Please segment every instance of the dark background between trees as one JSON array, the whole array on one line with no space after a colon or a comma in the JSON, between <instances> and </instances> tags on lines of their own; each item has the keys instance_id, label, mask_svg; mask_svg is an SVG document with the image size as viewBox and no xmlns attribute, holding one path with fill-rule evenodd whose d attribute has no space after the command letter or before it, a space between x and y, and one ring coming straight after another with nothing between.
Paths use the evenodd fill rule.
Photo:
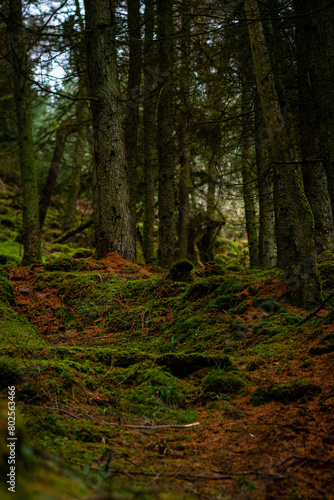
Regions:
<instances>
[{"instance_id":1,"label":"dark background between trees","mask_svg":"<svg viewBox=\"0 0 334 500\"><path fill-rule=\"evenodd\" d=\"M112 251L132 261L142 255L146 263L168 268L177 258L188 258L197 266L219 260L219 237L223 226L241 222L230 214L243 205L250 267L282 267L294 303L308 308L321 302L321 286L317 270L317 256L329 247L333 239L334 165L334 2L328 0L200 1L146 0L110 1L105 0L24 2L20 0L7 0L1 5L0 140L0 175L7 184L20 186L22 194L22 231L20 237L24 246L23 265L39 263L42 258L43 225L50 206L58 206L64 223L52 237L67 236L90 226L94 228L93 245L99 258ZM85 215L79 209L81 201L90 207Z\"/></svg>"}]
</instances>

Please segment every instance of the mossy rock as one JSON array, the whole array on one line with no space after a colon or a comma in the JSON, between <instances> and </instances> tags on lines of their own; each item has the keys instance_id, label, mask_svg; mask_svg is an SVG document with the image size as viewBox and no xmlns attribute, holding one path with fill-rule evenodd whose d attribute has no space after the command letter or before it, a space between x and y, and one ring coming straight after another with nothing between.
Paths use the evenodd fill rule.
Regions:
<instances>
[{"instance_id":1,"label":"mossy rock","mask_svg":"<svg viewBox=\"0 0 334 500\"><path fill-rule=\"evenodd\" d=\"M260 307L265 313L269 314L273 314L279 311L281 307L281 305L273 299L271 298L263 298L255 297L253 300L253 305L256 307Z\"/></svg>"},{"instance_id":2,"label":"mossy rock","mask_svg":"<svg viewBox=\"0 0 334 500\"><path fill-rule=\"evenodd\" d=\"M217 290L221 284L221 278L214 277L210 277L201 280L188 286L183 298L190 301L194 301L203 298Z\"/></svg>"},{"instance_id":3,"label":"mossy rock","mask_svg":"<svg viewBox=\"0 0 334 500\"><path fill-rule=\"evenodd\" d=\"M215 370L208 375L207 375L203 381L201 389L202 389L203 394L207 397L211 395L223 394L229 395L240 394L246 385L244 381L239 374L231 373L227 373L223 370Z\"/></svg>"},{"instance_id":4,"label":"mossy rock","mask_svg":"<svg viewBox=\"0 0 334 500\"><path fill-rule=\"evenodd\" d=\"M55 258L49 261L45 265L45 271L61 271L65 272L86 271L92 271L104 268L104 264L100 263L90 262L86 260L81 260L68 257L58 257L60 258Z\"/></svg>"},{"instance_id":5,"label":"mossy rock","mask_svg":"<svg viewBox=\"0 0 334 500\"><path fill-rule=\"evenodd\" d=\"M159 357L155 361L158 365L167 367L171 373L179 377L185 377L203 368L218 368L228 370L236 369L236 365L232 361L229 356L207 356L195 353L193 354L169 353Z\"/></svg>"},{"instance_id":6,"label":"mossy rock","mask_svg":"<svg viewBox=\"0 0 334 500\"><path fill-rule=\"evenodd\" d=\"M251 405L255 407L267 404L271 401L274 401L284 403L289 403L302 400L302 401L306 401L312 398L321 392L321 388L318 386L310 382L297 379L298 380L293 380L285 384L275 385L274 384L265 388L257 388L250 398Z\"/></svg>"},{"instance_id":7,"label":"mossy rock","mask_svg":"<svg viewBox=\"0 0 334 500\"><path fill-rule=\"evenodd\" d=\"M75 259L83 258L87 258L93 256L94 252L94 250L86 249L79 249L71 256Z\"/></svg>"},{"instance_id":8,"label":"mossy rock","mask_svg":"<svg viewBox=\"0 0 334 500\"><path fill-rule=\"evenodd\" d=\"M188 259L180 259L172 264L166 277L166 279L174 281L182 282L186 282L192 280L191 272L194 266Z\"/></svg>"}]
</instances>

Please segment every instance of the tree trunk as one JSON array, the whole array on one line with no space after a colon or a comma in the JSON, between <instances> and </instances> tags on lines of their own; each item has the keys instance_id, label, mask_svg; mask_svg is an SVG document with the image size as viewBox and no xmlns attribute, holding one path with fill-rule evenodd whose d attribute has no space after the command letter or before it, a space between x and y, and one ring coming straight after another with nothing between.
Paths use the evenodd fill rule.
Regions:
<instances>
[{"instance_id":1,"label":"tree trunk","mask_svg":"<svg viewBox=\"0 0 334 500\"><path fill-rule=\"evenodd\" d=\"M322 25L318 29L313 25L311 14L305 17L305 13L312 11L313 4L306 0L294 0L294 9L296 16L296 34L297 64L299 103L299 122L303 163L303 170L304 186L307 197L311 206L315 221L316 240L318 252L325 250L334 238L332 208L328 192L327 177L322 163L315 161L330 152L330 144L328 150L326 137L322 137L321 131L330 127L334 134L334 121L332 117L321 126L323 108L327 117L327 96L329 91L333 96L332 83L327 90L323 89L323 100L314 94L320 91L318 84L323 88L326 84L326 74L321 78L321 68L314 71L314 65L318 66L317 58L325 58L324 67L329 63L328 54L325 44L323 29L327 29ZM314 54L314 50L325 50L327 55L319 53ZM332 164L329 156L326 161L326 165ZM328 171L330 179L331 170L329 167ZM313 86L310 78L311 74L313 78ZM324 11L325 16L328 17L328 12ZM316 40L318 34L321 41ZM317 112L321 113L318 119ZM320 8L317 3L316 8ZM334 157L332 162L334 166ZM316 14L313 19L317 18Z\"/></svg>"},{"instance_id":2,"label":"tree trunk","mask_svg":"<svg viewBox=\"0 0 334 500\"><path fill-rule=\"evenodd\" d=\"M31 90L29 80L26 78L30 71L25 45L25 41L27 33L23 27L22 4L21 0L10 0L9 5L9 24L10 40L13 57L13 83L15 98L17 120L19 153L21 172L23 203L23 235L24 253L22 261L23 265L29 265L41 262L41 245L39 223L38 191L37 182L37 177L34 159L34 151L32 135L32 128L30 108L31 98Z\"/></svg>"},{"instance_id":3,"label":"tree trunk","mask_svg":"<svg viewBox=\"0 0 334 500\"><path fill-rule=\"evenodd\" d=\"M263 136L264 129L263 128L263 115L260 109L261 103L259 94L256 94L255 103L255 152L258 183L259 203L259 266L266 268L271 268L275 266L275 241L274 237L275 231L274 206L274 191L273 180L272 161L269 144L267 138Z\"/></svg>"},{"instance_id":4,"label":"tree trunk","mask_svg":"<svg viewBox=\"0 0 334 500\"><path fill-rule=\"evenodd\" d=\"M71 57L73 61L74 70L79 78L79 91L77 95L78 100L76 103L76 118L78 123L74 151L72 156L73 162L70 177L67 186L67 194L63 217L63 230L67 231L74 227L76 223L77 209L77 201L79 197L81 178L81 172L84 164L87 141L87 132L89 119L90 115L88 106L88 102L84 100L88 97L87 65L84 42L84 27L79 0L76 0L76 18L72 18L64 23L64 32L69 38L69 45L71 49ZM74 29L75 22L78 22L80 27L80 33Z\"/></svg>"},{"instance_id":5,"label":"tree trunk","mask_svg":"<svg viewBox=\"0 0 334 500\"><path fill-rule=\"evenodd\" d=\"M154 232L155 210L155 177L154 173L157 162L156 132L156 108L157 104L156 93L154 90L155 81L154 76L157 57L154 44L154 0L145 0L145 12L144 16L145 28L144 57L144 106L143 117L144 139L144 154L145 158L144 167L144 210L143 233L143 251L146 264L152 264L154 260Z\"/></svg>"},{"instance_id":6,"label":"tree trunk","mask_svg":"<svg viewBox=\"0 0 334 500\"><path fill-rule=\"evenodd\" d=\"M249 130L250 126L248 123L250 115L245 113L250 111L249 107L250 99L250 94L247 83L244 75L242 78L242 107L243 123L241 140L242 168L243 194L244 204L245 210L246 228L248 240L250 267L255 267L259 265L259 248L257 226L255 200L255 177L252 172L251 165L252 161L251 154L251 140Z\"/></svg>"},{"instance_id":7,"label":"tree trunk","mask_svg":"<svg viewBox=\"0 0 334 500\"><path fill-rule=\"evenodd\" d=\"M77 127L77 123L69 122L63 122L57 130L53 155L47 178L40 198L39 215L39 220L40 228L42 229L50 202L56 183L66 142L68 135L74 132Z\"/></svg>"},{"instance_id":8,"label":"tree trunk","mask_svg":"<svg viewBox=\"0 0 334 500\"><path fill-rule=\"evenodd\" d=\"M91 93L91 103L93 118L96 179L99 209L97 235L97 255L101 258L109 252L115 252L124 258L131 260L135 259L135 226L131 212L130 196L126 168L125 151L123 139L123 124L117 75L117 54L115 42L115 7L113 1L105 0L85 0L86 16L86 33L88 69Z\"/></svg>"},{"instance_id":9,"label":"tree trunk","mask_svg":"<svg viewBox=\"0 0 334 500\"><path fill-rule=\"evenodd\" d=\"M178 243L177 248L178 257L185 258L188 256L189 218L190 203L189 202L190 176L190 140L189 124L190 120L189 113L189 95L190 89L189 66L189 60L190 53L189 49L191 32L190 27L191 20L190 13L190 6L188 0L183 0L182 5L182 25L180 47L181 59L180 78L179 82L181 95L180 110L180 133L179 137L180 153L179 195Z\"/></svg>"},{"instance_id":10,"label":"tree trunk","mask_svg":"<svg viewBox=\"0 0 334 500\"><path fill-rule=\"evenodd\" d=\"M129 61L126 114L125 123L125 143L127 167L130 190L131 206L133 219L136 220L137 174L137 162L138 164L137 144L139 120L139 106L141 79L142 53L141 37L140 0L127 0L128 10L129 51Z\"/></svg>"},{"instance_id":11,"label":"tree trunk","mask_svg":"<svg viewBox=\"0 0 334 500\"><path fill-rule=\"evenodd\" d=\"M316 254L314 236L314 219L304 191L301 170L294 160L289 148L288 132L280 109L268 52L265 41L257 0L245 0L245 6L258 91L261 96L261 104L274 163L275 207L276 233L278 265L285 269L285 280L290 288L292 302L302 307L311 307L320 302L321 298L321 286L317 268Z\"/></svg>"},{"instance_id":12,"label":"tree trunk","mask_svg":"<svg viewBox=\"0 0 334 500\"><path fill-rule=\"evenodd\" d=\"M173 51L173 0L158 0L158 20L159 60L160 84L161 85L158 108L158 144L159 166L159 191L158 195L159 217L159 243L158 256L160 266L165 267L170 266L174 259L176 231L175 206L175 179L173 125L172 91L173 63L172 57Z\"/></svg>"}]
</instances>

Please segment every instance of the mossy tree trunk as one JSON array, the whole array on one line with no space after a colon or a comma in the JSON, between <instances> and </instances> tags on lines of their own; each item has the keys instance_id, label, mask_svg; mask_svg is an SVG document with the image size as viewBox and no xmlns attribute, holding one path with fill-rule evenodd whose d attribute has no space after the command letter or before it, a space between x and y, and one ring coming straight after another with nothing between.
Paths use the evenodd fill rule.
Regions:
<instances>
[{"instance_id":1,"label":"mossy tree trunk","mask_svg":"<svg viewBox=\"0 0 334 500\"><path fill-rule=\"evenodd\" d=\"M274 163L275 207L276 234L278 261L279 267L285 268L285 280L290 287L291 301L299 306L312 307L321 300L321 286L318 271L314 235L314 219L304 191L301 170L290 151L288 133L280 108L270 61L269 54L266 44L258 5L256 0L245 0L245 8L248 21L248 27L258 91L261 96L261 104Z\"/></svg>"},{"instance_id":2,"label":"mossy tree trunk","mask_svg":"<svg viewBox=\"0 0 334 500\"><path fill-rule=\"evenodd\" d=\"M23 203L23 235L24 253L22 261L23 265L29 265L41 262L41 244L39 224L39 211L37 177L35 165L35 155L32 134L32 128L30 106L32 97L30 83L28 78L30 70L26 49L26 33L23 23L22 8L22 4L21 0L9 0L9 21L8 26L12 51L13 71L13 85L15 98L18 134L19 153L21 172Z\"/></svg>"},{"instance_id":3,"label":"mossy tree trunk","mask_svg":"<svg viewBox=\"0 0 334 500\"><path fill-rule=\"evenodd\" d=\"M158 145L159 167L159 186L158 197L159 219L159 241L158 256L159 264L163 267L169 267L174 260L176 233L175 200L175 176L174 153L173 122L173 109L172 105L173 91L172 85L173 81L173 0L158 0L158 27L159 61L160 92L158 106Z\"/></svg>"},{"instance_id":4,"label":"mossy tree trunk","mask_svg":"<svg viewBox=\"0 0 334 500\"><path fill-rule=\"evenodd\" d=\"M126 169L126 164L123 131L123 119L117 74L117 51L115 41L115 5L113 1L103 0L85 0L86 16L86 35L87 57L93 119L96 179L98 203L99 207L98 216L98 226L96 232L98 257L102 257L109 252L115 252L124 258L134 261L135 255L135 224L131 212L130 195Z\"/></svg>"},{"instance_id":5,"label":"mossy tree trunk","mask_svg":"<svg viewBox=\"0 0 334 500\"><path fill-rule=\"evenodd\" d=\"M327 79L333 79L334 64L330 58L334 58L334 29L332 25L334 21L334 6L312 16L312 10L325 6L327 2L314 3L307 0L294 0L294 9L296 17L296 46L299 101L299 122L303 163L303 174L305 191L312 209L315 221L316 240L319 251L326 249L333 240L333 221L332 208L334 199L332 194L332 205L329 197L326 173L322 162L316 160L324 156L329 183L332 183L332 174L334 166L334 119L332 106L334 105L334 94L332 82ZM330 192L334 192L333 186Z\"/></svg>"},{"instance_id":6,"label":"mossy tree trunk","mask_svg":"<svg viewBox=\"0 0 334 500\"><path fill-rule=\"evenodd\" d=\"M156 83L155 75L157 72L157 55L154 40L154 0L145 0L145 11L144 16L145 34L143 54L144 58L143 64L144 76L144 101L143 118L144 140L144 210L143 233L143 251L146 264L154 263L154 233L155 211L155 172L157 165L157 156L156 137L157 133L156 122L157 92L155 91Z\"/></svg>"},{"instance_id":7,"label":"mossy tree trunk","mask_svg":"<svg viewBox=\"0 0 334 500\"><path fill-rule=\"evenodd\" d=\"M274 207L274 197L273 174L271 153L268 140L265 132L260 98L259 94L256 94L255 101L255 158L256 162L258 194L259 200L259 266L266 268L271 268L275 266L275 230Z\"/></svg>"},{"instance_id":8,"label":"mossy tree trunk","mask_svg":"<svg viewBox=\"0 0 334 500\"><path fill-rule=\"evenodd\" d=\"M139 104L141 89L142 48L141 35L140 0L127 0L128 18L129 56L128 84L127 87L127 100L125 124L125 141L127 168L129 181L132 215L133 219L136 220L137 182L138 146L137 148L139 120Z\"/></svg>"},{"instance_id":9,"label":"mossy tree trunk","mask_svg":"<svg viewBox=\"0 0 334 500\"><path fill-rule=\"evenodd\" d=\"M180 50L181 55L180 68L180 76L179 80L181 100L180 101L180 132L179 136L180 156L179 189L179 205L178 234L177 255L181 258L186 258L188 254L189 224L190 200L190 161L191 151L190 144L191 140L189 126L190 128L190 113L189 104L190 82L189 68L191 24L190 5L188 0L183 0L181 8L182 17L181 22L182 27L181 31Z\"/></svg>"}]
</instances>

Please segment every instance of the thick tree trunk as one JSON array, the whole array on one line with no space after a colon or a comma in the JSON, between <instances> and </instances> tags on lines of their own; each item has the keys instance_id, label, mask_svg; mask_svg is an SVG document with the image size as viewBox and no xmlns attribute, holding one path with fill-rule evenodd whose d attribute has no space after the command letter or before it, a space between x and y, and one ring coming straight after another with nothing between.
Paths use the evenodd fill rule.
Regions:
<instances>
[{"instance_id":1,"label":"thick tree trunk","mask_svg":"<svg viewBox=\"0 0 334 500\"><path fill-rule=\"evenodd\" d=\"M263 138L263 115L261 110L259 109L261 104L259 94L257 94L255 101L255 151L258 183L259 203L259 266L266 268L271 268L275 266L275 230L274 207L274 195L273 176L272 161L269 144L265 136Z\"/></svg>"},{"instance_id":2,"label":"thick tree trunk","mask_svg":"<svg viewBox=\"0 0 334 500\"><path fill-rule=\"evenodd\" d=\"M248 26L258 90L260 95L264 119L270 143L274 166L275 200L276 234L278 261L278 265L285 269L285 279L290 288L292 302L300 306L310 307L320 302L321 298L321 286L317 268L314 234L314 219L304 191L301 170L291 154L289 148L288 132L280 109L268 52L265 41L257 0L245 0L245 8L248 21Z\"/></svg>"},{"instance_id":3,"label":"thick tree trunk","mask_svg":"<svg viewBox=\"0 0 334 500\"><path fill-rule=\"evenodd\" d=\"M174 259L175 249L176 229L175 206L175 177L174 154L173 123L172 92L173 62L172 58L173 50L173 0L158 0L158 17L159 65L161 85L158 108L158 143L159 165L159 193L158 197L159 215L159 244L158 253L159 263L162 267L166 267L170 266Z\"/></svg>"},{"instance_id":4,"label":"thick tree trunk","mask_svg":"<svg viewBox=\"0 0 334 500\"><path fill-rule=\"evenodd\" d=\"M135 259L135 225L131 213L130 196L126 168L125 151L123 139L123 132L122 113L117 76L117 57L115 41L115 7L113 1L105 0L85 0L86 16L87 53L88 69L91 92L91 104L93 116L95 163L98 200L99 207L97 235L97 256L102 257L109 252L115 252L124 258L131 260Z\"/></svg>"},{"instance_id":5,"label":"thick tree trunk","mask_svg":"<svg viewBox=\"0 0 334 500\"><path fill-rule=\"evenodd\" d=\"M294 7L296 18L297 72L298 76L299 106L299 123L301 139L301 146L303 161L303 174L305 191L313 212L315 222L316 240L318 251L325 250L334 239L332 207L329 196L326 174L322 163L316 161L317 158L326 157L326 165L334 165L334 157L330 158L331 145L327 148L326 134L331 126L331 133L334 134L334 119L330 110L330 117L321 125L323 109L328 118L327 101L328 93L332 94L332 103L334 103L334 95L332 82L326 85L326 74L321 76L322 70L317 59L326 58L320 63L327 71L327 63L331 67L329 49L334 57L333 40L330 40L330 46L326 48L326 20L319 26L312 24L319 14L313 17L305 14L312 11L315 5L307 0L294 0ZM327 78L332 78L333 65L327 74ZM330 181L331 168L327 168ZM327 18L328 12L324 10L323 14ZM332 15L332 22L334 22L334 16ZM316 10L320 6L316 4ZM331 143L333 138L329 137Z\"/></svg>"},{"instance_id":6,"label":"thick tree trunk","mask_svg":"<svg viewBox=\"0 0 334 500\"><path fill-rule=\"evenodd\" d=\"M26 78L30 71L25 45L26 33L23 25L22 8L22 4L21 0L10 0L9 5L10 14L9 17L9 23L10 41L12 49L14 70L13 75L13 83L15 98L18 133L19 154L21 170L22 189L23 199L23 235L24 253L22 263L28 265L41 262L41 246L39 222L38 192L36 171L34 157L34 153L30 107L31 99L31 90L29 80Z\"/></svg>"},{"instance_id":7,"label":"thick tree trunk","mask_svg":"<svg viewBox=\"0 0 334 500\"><path fill-rule=\"evenodd\" d=\"M140 0L127 0L128 10L129 49L129 61L126 114L125 123L125 142L127 166L130 190L132 217L136 220L137 182L137 165L138 161L137 146L139 119L139 105L141 81L141 76L142 56L140 6Z\"/></svg>"},{"instance_id":8,"label":"thick tree trunk","mask_svg":"<svg viewBox=\"0 0 334 500\"><path fill-rule=\"evenodd\" d=\"M191 153L190 146L191 141L189 128L190 116L189 103L190 81L189 75L190 37L191 33L190 26L191 19L190 14L190 6L188 0L183 0L182 5L182 25L180 46L181 58L180 79L179 79L181 95L180 110L180 133L179 137L180 153L179 195L178 241L177 248L178 257L185 258L188 256L189 218L190 205L189 201L190 179L190 157Z\"/></svg>"},{"instance_id":9,"label":"thick tree trunk","mask_svg":"<svg viewBox=\"0 0 334 500\"><path fill-rule=\"evenodd\" d=\"M154 43L154 0L145 0L145 11L144 15L145 29L144 54L144 93L145 97L144 102L143 118L144 138L144 154L145 158L144 169L144 210L143 233L143 251L146 264L154 263L154 232L155 210L155 172L157 164L157 158L156 137L157 133L156 122L156 118L157 94L154 90L155 82L154 73L156 72L157 60L157 56Z\"/></svg>"},{"instance_id":10,"label":"thick tree trunk","mask_svg":"<svg viewBox=\"0 0 334 500\"><path fill-rule=\"evenodd\" d=\"M63 122L57 130L53 155L47 178L43 190L41 194L39 210L39 220L40 228L42 228L45 221L46 214L50 203L51 197L55 187L62 159L67 137L77 129L77 123L69 122Z\"/></svg>"}]
</instances>

